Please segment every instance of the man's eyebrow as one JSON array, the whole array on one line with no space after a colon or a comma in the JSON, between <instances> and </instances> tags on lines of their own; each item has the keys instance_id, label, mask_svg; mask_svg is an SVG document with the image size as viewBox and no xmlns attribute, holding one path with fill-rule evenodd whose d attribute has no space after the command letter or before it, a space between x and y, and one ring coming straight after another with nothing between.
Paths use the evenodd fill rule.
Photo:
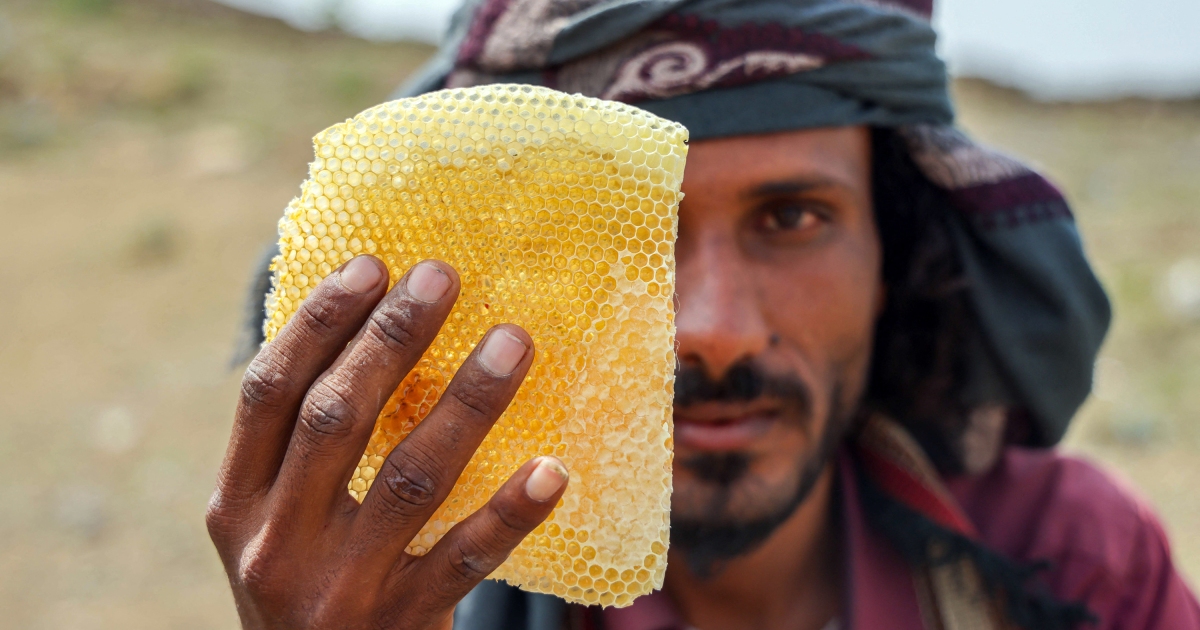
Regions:
<instances>
[{"instance_id":1,"label":"man's eyebrow","mask_svg":"<svg viewBox=\"0 0 1200 630\"><path fill-rule=\"evenodd\" d=\"M851 188L847 185L835 179L819 176L804 176L795 178L762 182L745 191L742 196L747 197L766 197L800 193L813 189L834 187L839 188Z\"/></svg>"}]
</instances>

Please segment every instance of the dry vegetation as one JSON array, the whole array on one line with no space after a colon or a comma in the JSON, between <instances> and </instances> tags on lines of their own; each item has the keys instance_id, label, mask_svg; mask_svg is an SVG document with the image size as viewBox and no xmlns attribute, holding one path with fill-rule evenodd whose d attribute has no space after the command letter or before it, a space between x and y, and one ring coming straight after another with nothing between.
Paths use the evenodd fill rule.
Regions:
<instances>
[{"instance_id":1,"label":"dry vegetation","mask_svg":"<svg viewBox=\"0 0 1200 630\"><path fill-rule=\"evenodd\" d=\"M314 132L383 99L429 51L417 46L371 44L337 36L306 34L194 0L9 0L0 7L0 213L3 220L0 287L0 430L0 619L13 628L233 628L236 619L218 562L207 541L201 515L225 441L239 375L229 364L241 320L249 273L305 172ZM1087 405L1067 444L1119 469L1155 503L1175 538L1177 557L1191 575L1200 575L1200 496L1194 490L1200 463L1192 454L1200 444L1200 314L1187 309L1188 286L1200 296L1200 264L1179 261L1200 256L1200 102L1041 105L987 85L961 82L958 89L963 121L978 136L1041 162L1072 195L1088 245L1117 303L1117 324L1104 353L1101 395Z\"/></svg>"}]
</instances>

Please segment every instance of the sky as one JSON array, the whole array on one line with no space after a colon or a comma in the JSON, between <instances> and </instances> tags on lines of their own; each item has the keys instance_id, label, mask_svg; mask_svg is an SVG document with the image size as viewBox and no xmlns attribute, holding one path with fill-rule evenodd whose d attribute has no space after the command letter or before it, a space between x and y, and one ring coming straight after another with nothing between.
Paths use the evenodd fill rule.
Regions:
<instances>
[{"instance_id":1,"label":"sky","mask_svg":"<svg viewBox=\"0 0 1200 630\"><path fill-rule=\"evenodd\" d=\"M1125 96L1175 97L1200 97L1200 0L939 0L935 23L940 35L939 48L954 75L978 77L1024 90L1035 97L1050 100L1104 99ZM436 43L458 0L216 0L232 6L280 18L299 28L314 30L336 25L355 35L379 40L412 39Z\"/></svg>"}]
</instances>

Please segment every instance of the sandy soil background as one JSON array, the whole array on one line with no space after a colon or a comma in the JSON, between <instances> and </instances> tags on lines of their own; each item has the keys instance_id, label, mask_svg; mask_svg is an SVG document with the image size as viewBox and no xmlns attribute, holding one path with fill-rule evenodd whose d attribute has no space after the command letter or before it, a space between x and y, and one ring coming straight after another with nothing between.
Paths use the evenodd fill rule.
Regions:
<instances>
[{"instance_id":1,"label":"sandy soil background","mask_svg":"<svg viewBox=\"0 0 1200 630\"><path fill-rule=\"evenodd\" d=\"M243 316L249 273L306 171L312 133L383 99L430 51L420 46L372 44L335 35L302 33L201 2L180 0L6 0L0 7L0 409L0 615L3 627L45 629L234 628L237 621L220 566L204 532L202 514L227 434L239 373L230 361ZM1116 302L1116 324L1098 367L1098 389L1067 438L1066 448L1093 457L1123 476L1153 502L1173 536L1177 560L1191 576L1200 577L1200 426L1200 128L1200 102L1124 102L1080 105L1040 104L988 85L960 81L956 87L963 124L977 136L1039 162L1071 194L1089 250Z\"/></svg>"}]
</instances>

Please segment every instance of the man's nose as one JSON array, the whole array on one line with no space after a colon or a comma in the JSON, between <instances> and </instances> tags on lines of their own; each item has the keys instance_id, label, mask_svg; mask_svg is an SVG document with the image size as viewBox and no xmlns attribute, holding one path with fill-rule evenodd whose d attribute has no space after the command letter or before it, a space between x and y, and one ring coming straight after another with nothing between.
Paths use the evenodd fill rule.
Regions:
<instances>
[{"instance_id":1,"label":"man's nose","mask_svg":"<svg viewBox=\"0 0 1200 630\"><path fill-rule=\"evenodd\" d=\"M763 351L769 345L770 331L763 314L757 288L736 244L722 239L714 239L691 248L687 256L677 260L676 286L678 310L676 317L678 352L681 364L702 367L713 380L719 379L734 365Z\"/></svg>"}]
</instances>

